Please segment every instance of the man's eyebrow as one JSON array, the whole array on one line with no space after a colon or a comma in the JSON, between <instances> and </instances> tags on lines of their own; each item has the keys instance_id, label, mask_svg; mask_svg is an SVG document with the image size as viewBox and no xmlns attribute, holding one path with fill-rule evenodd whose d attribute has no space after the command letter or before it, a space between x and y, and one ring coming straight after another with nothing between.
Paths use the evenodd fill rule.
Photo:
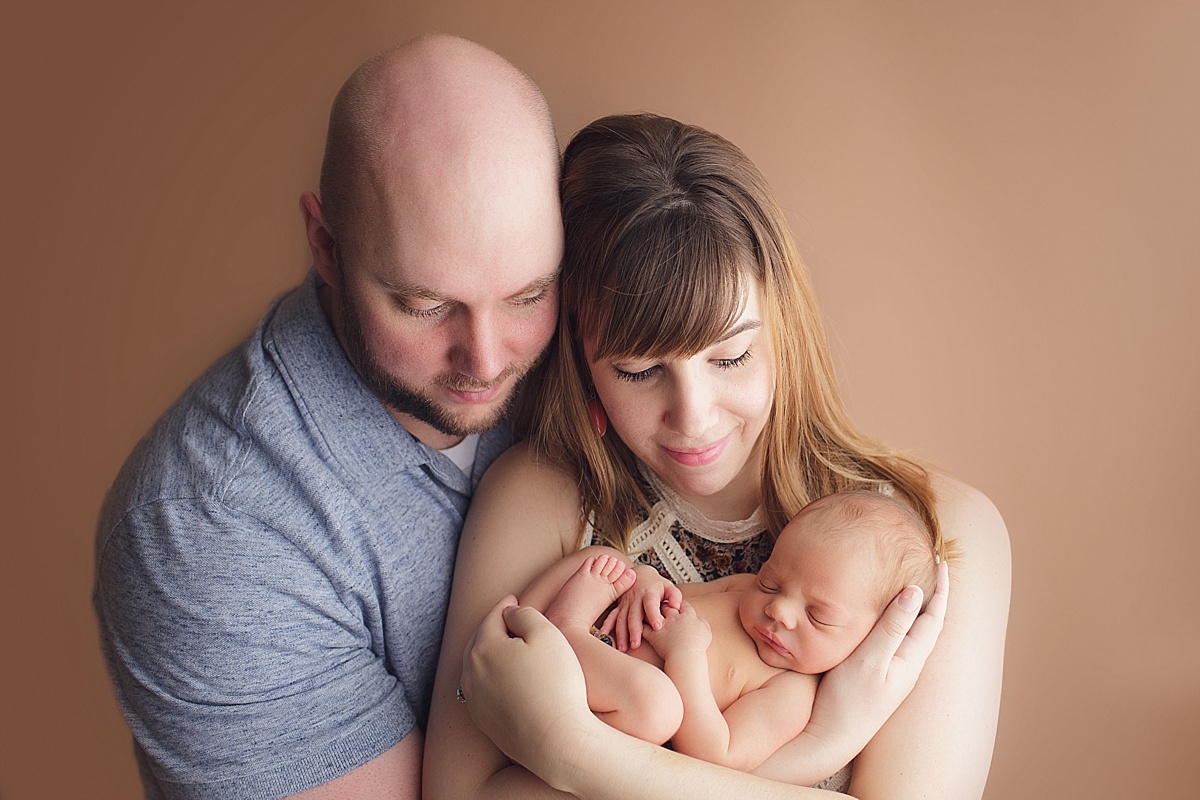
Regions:
<instances>
[{"instance_id":1,"label":"man's eyebrow","mask_svg":"<svg viewBox=\"0 0 1200 800\"><path fill-rule=\"evenodd\" d=\"M388 293L402 297L423 299L440 302L446 302L448 298L426 287L413 284L398 284L381 277L378 282Z\"/></svg>"},{"instance_id":2,"label":"man's eyebrow","mask_svg":"<svg viewBox=\"0 0 1200 800\"><path fill-rule=\"evenodd\" d=\"M429 288L413 284L398 284L382 278L378 281L384 289L391 294L402 297L423 299L435 302L450 302L449 298ZM556 282L561 271L557 268L548 274L537 279L511 295L510 298L542 292Z\"/></svg>"},{"instance_id":3,"label":"man's eyebrow","mask_svg":"<svg viewBox=\"0 0 1200 800\"><path fill-rule=\"evenodd\" d=\"M511 296L512 297L518 297L531 294L540 293L556 282L559 277L560 271L557 267L556 269L545 275L535 280Z\"/></svg>"},{"instance_id":4,"label":"man's eyebrow","mask_svg":"<svg viewBox=\"0 0 1200 800\"><path fill-rule=\"evenodd\" d=\"M760 320L745 320L734 326L718 339L716 343L724 342L746 331L759 329L762 325Z\"/></svg>"}]
</instances>

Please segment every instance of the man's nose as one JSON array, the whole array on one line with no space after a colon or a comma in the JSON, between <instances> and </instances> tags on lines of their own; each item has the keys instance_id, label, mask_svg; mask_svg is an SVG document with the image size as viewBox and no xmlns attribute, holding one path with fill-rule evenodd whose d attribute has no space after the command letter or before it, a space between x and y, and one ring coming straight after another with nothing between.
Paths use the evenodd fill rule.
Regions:
<instances>
[{"instance_id":1,"label":"man's nose","mask_svg":"<svg viewBox=\"0 0 1200 800\"><path fill-rule=\"evenodd\" d=\"M461 321L452 350L452 365L456 371L486 384L492 383L503 373L507 366L503 343L503 334L498 321L490 314L469 314Z\"/></svg>"}]
</instances>

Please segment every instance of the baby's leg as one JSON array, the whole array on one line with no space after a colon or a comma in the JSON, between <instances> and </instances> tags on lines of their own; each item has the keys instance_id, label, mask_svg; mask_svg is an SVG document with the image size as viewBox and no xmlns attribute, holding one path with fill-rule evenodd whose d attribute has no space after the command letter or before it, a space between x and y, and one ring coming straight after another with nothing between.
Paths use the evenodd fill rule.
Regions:
<instances>
[{"instance_id":1,"label":"baby's leg","mask_svg":"<svg viewBox=\"0 0 1200 800\"><path fill-rule=\"evenodd\" d=\"M605 555L625 563L626 567L631 567L631 562L616 549L606 546L594 545L566 555L537 577L519 597L519 605L532 606L544 614L566 583L576 574L587 559L599 555Z\"/></svg>"},{"instance_id":2,"label":"baby's leg","mask_svg":"<svg viewBox=\"0 0 1200 800\"><path fill-rule=\"evenodd\" d=\"M545 611L545 616L562 631L581 629L589 635L593 622L623 593L634 585L636 574L620 560L608 555L601 554L587 557L579 568L564 584Z\"/></svg>"},{"instance_id":3,"label":"baby's leg","mask_svg":"<svg viewBox=\"0 0 1200 800\"><path fill-rule=\"evenodd\" d=\"M557 596L547 607L545 614L564 634L574 649L584 671L589 707L608 724L631 735L659 744L668 740L677 729L682 719L682 702L675 687L663 672L602 642L591 634L593 624L609 605L633 585L636 579L635 573L618 558L602 554L587 557L579 568L563 585Z\"/></svg>"}]
</instances>

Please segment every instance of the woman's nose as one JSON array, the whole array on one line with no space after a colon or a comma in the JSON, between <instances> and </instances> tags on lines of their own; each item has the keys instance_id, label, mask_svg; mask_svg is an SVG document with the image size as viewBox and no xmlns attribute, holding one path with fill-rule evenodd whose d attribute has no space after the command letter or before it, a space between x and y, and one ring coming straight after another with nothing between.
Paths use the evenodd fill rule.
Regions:
<instances>
[{"instance_id":1,"label":"woman's nose","mask_svg":"<svg viewBox=\"0 0 1200 800\"><path fill-rule=\"evenodd\" d=\"M668 410L668 424L672 429L689 438L701 439L715 424L716 412L711 389L702 381L690 376L685 375L679 377L672 388L671 404Z\"/></svg>"}]
</instances>

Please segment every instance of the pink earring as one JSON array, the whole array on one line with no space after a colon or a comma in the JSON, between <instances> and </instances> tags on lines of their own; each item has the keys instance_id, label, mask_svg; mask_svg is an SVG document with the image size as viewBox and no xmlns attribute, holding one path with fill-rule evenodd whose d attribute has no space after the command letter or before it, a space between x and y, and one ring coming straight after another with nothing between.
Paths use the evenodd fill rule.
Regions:
<instances>
[{"instance_id":1,"label":"pink earring","mask_svg":"<svg viewBox=\"0 0 1200 800\"><path fill-rule=\"evenodd\" d=\"M602 438L605 434L606 430L606 415L603 407L598 398L593 398L587 402L588 410L592 423L594 429L597 435Z\"/></svg>"}]
</instances>

